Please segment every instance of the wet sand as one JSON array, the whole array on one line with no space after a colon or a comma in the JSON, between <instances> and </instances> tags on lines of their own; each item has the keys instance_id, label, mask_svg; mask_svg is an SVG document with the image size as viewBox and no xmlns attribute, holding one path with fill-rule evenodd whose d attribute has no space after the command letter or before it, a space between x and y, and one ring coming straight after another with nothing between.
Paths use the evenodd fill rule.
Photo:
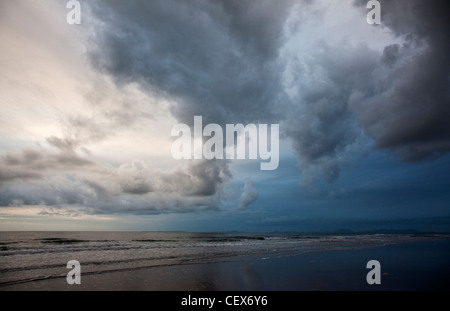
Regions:
<instances>
[{"instance_id":1,"label":"wet sand","mask_svg":"<svg viewBox=\"0 0 450 311\"><path fill-rule=\"evenodd\" d=\"M59 278L36 281L0 287L1 291L16 290L27 291L31 290L48 291L158 291L295 291L322 290L338 291L379 290L450 290L450 240L399 244L367 249L313 252L300 254L289 254L265 256L249 256L225 258L217 262L155 267L90 275L81 275L81 285L68 285L65 278ZM377 259L381 265L381 285L367 285L366 276L369 271L366 267L367 261Z\"/></svg>"}]
</instances>

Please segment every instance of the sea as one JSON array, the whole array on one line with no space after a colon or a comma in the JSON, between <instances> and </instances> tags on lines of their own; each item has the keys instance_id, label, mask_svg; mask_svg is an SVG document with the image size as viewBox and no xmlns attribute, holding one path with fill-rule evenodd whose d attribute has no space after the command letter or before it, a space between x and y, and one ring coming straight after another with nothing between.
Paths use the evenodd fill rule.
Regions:
<instances>
[{"instance_id":1,"label":"sea","mask_svg":"<svg viewBox=\"0 0 450 311\"><path fill-rule=\"evenodd\" d=\"M239 233L235 232L219 233L156 232L0 232L0 289L5 289L10 285L56 278L65 278L69 270L66 264L73 259L80 263L83 275L105 274L120 271L127 271L166 266L192 265L218 262L248 256L258 256L261 260L285 256L293 256L306 253L330 251L367 249L390 245L427 241L450 240L450 234L372 234L328 233L324 234L314 233Z\"/></svg>"}]
</instances>

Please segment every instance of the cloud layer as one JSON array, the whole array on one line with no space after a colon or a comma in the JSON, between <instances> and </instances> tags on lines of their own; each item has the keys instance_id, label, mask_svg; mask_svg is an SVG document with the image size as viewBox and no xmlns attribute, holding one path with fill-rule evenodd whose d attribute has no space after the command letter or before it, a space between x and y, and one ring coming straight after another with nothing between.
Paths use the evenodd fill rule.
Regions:
<instances>
[{"instance_id":1,"label":"cloud layer","mask_svg":"<svg viewBox=\"0 0 450 311\"><path fill-rule=\"evenodd\" d=\"M345 44L355 29L347 29L347 33L334 34L342 39L338 44L326 42L327 34L323 32L307 43L314 48L313 53L293 57L280 54L284 47L296 39L291 32L306 26L309 19L316 18L319 22L325 18L326 6L315 11L311 1L266 1L255 3L235 1L196 2L190 6L171 1L126 5L117 2L97 3L91 8L94 16L105 23L105 27L96 27L96 40L91 55L93 66L112 75L119 81L140 81L176 100L171 112L180 121L191 125L194 115L203 115L206 122L227 123L246 122L285 122L284 132L291 139L304 170L318 164L329 180L336 176L345 159L367 148L370 140L366 135L373 139L376 147L393 151L406 160L416 160L448 152L449 132L446 121L449 115L448 66L448 44L445 38L446 21L442 1L431 4L419 0L407 2L393 1L382 5L383 26L393 32L400 43L388 44L381 53L370 48L362 41L358 44ZM312 11L311 18L299 10ZM290 74L290 82L286 84L286 73ZM354 5L366 5L363 0ZM361 17L367 12L361 10Z\"/></svg>"},{"instance_id":2,"label":"cloud layer","mask_svg":"<svg viewBox=\"0 0 450 311\"><path fill-rule=\"evenodd\" d=\"M75 83L76 99L51 87L56 81L38 82L47 77L31 78L35 68L9 71L28 80L35 88L17 84L18 79L3 74L5 85L0 106L31 133L46 126L46 119L36 120L25 104L23 109L14 108L17 102L27 102L17 93L43 94L41 100L54 117L57 130L42 131L37 144L5 149L0 156L0 206L36 205L60 208L74 205L85 213L96 214L121 213L146 214L220 209L220 201L229 197L227 187L233 180L227 161L195 161L182 163L164 159L158 151L170 143L170 132L159 129L171 121L192 125L194 115L201 115L205 123L279 123L283 140L289 141L303 172L297 179L308 185L321 178L330 182L336 179L343 168L357 158L377 149L391 152L406 161L417 161L437 157L450 151L450 48L445 1L397 0L382 3L382 26L373 26L366 23L366 0L344 1L338 4L318 0L246 1L229 0L195 1L162 0L126 3L118 0L83 2L83 24L77 39L87 63L85 83ZM235 206L243 211L258 198L256 182L247 181ZM62 34L47 37L43 48L54 51ZM1 133L12 133L13 122L5 120ZM138 148L153 151L149 156L135 156ZM138 140L136 149L127 152L125 144ZM18 8L9 3L3 7L14 12L21 10L19 0ZM150 137L146 145L140 144L141 137ZM0 67L6 68L7 60L4 56ZM6 145L9 138L2 137L2 144Z\"/></svg>"}]
</instances>

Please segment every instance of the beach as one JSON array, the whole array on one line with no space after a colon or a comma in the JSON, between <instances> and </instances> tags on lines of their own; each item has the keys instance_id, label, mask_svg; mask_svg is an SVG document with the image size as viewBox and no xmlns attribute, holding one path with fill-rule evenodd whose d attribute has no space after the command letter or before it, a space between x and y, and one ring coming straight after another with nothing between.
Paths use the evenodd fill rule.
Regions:
<instances>
[{"instance_id":1,"label":"beach","mask_svg":"<svg viewBox=\"0 0 450 311\"><path fill-rule=\"evenodd\" d=\"M363 291L446 290L450 289L450 239L428 239L420 241L415 241L370 247L326 250L326 248L301 252L291 251L246 255L215 257L185 262L172 263L168 262L150 267L136 267L109 271L81 272L81 284L68 285L64 274L34 281L25 281L0 286L1 291L180 291ZM366 275L371 270L366 268L367 262L372 259L379 260L381 267L381 284L368 285Z\"/></svg>"}]
</instances>

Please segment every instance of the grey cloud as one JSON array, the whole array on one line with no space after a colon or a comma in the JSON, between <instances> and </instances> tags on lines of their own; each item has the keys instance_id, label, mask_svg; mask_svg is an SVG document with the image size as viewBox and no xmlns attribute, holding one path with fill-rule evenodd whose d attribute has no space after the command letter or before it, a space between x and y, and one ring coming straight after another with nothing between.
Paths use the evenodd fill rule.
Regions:
<instances>
[{"instance_id":1,"label":"grey cloud","mask_svg":"<svg viewBox=\"0 0 450 311\"><path fill-rule=\"evenodd\" d=\"M134 161L128 164L124 164L116 168L111 166L98 164L92 165L86 170L79 166L77 170L66 169L63 175L59 168L45 166L42 170L36 170L30 173L22 169L19 164L25 165L21 160L21 156L15 157L9 154L9 161L15 163L15 171L0 170L0 206L38 205L65 211L67 206L78 205L82 208L82 213L95 214L121 214L125 213L140 214L154 214L170 212L183 212L218 209L220 200L225 194L224 188L227 184L230 173L224 162L204 161L194 162L184 170L176 170L172 172L152 172L142 161ZM34 153L27 153L28 157L35 158L30 156ZM31 182L32 178L37 180Z\"/></svg>"},{"instance_id":2,"label":"grey cloud","mask_svg":"<svg viewBox=\"0 0 450 311\"><path fill-rule=\"evenodd\" d=\"M83 213L80 209L76 209L64 208L65 209L51 207L47 207L38 213L40 214L39 215L57 216L70 217L78 217L84 215L84 210Z\"/></svg>"},{"instance_id":3,"label":"grey cloud","mask_svg":"<svg viewBox=\"0 0 450 311\"><path fill-rule=\"evenodd\" d=\"M165 192L175 192L190 196L211 196L216 194L221 186L232 176L225 161L199 161L191 164L186 171L178 170L171 173L160 173L157 177L157 190Z\"/></svg>"},{"instance_id":4,"label":"grey cloud","mask_svg":"<svg viewBox=\"0 0 450 311\"><path fill-rule=\"evenodd\" d=\"M134 161L129 164L125 164L121 165L117 171L113 173L112 178L116 178L121 187L121 191L124 193L139 195L142 195L153 191L153 187L150 178L152 174L144 163L140 161Z\"/></svg>"},{"instance_id":5,"label":"grey cloud","mask_svg":"<svg viewBox=\"0 0 450 311\"><path fill-rule=\"evenodd\" d=\"M70 205L85 205L92 197L92 193L79 182L71 182L58 178L57 181L46 178L45 183L32 183L18 182L13 185L6 185L0 188L0 206L4 206L39 205L57 206Z\"/></svg>"},{"instance_id":6,"label":"grey cloud","mask_svg":"<svg viewBox=\"0 0 450 311\"><path fill-rule=\"evenodd\" d=\"M240 202L238 208L238 209L242 210L245 209L251 204L256 201L259 195L254 184L251 180L246 180L245 182L243 191L240 197Z\"/></svg>"},{"instance_id":7,"label":"grey cloud","mask_svg":"<svg viewBox=\"0 0 450 311\"><path fill-rule=\"evenodd\" d=\"M0 207L35 205L63 212L71 206L76 206L76 209L82 214L155 214L176 212L181 213L208 210L215 210L219 209L220 196L184 196L177 193L160 193L156 192L136 193L123 192L119 193L111 193L102 186L90 181L90 182L75 179L73 180L64 180L57 178L56 180L48 179L45 184L15 183L14 186L4 186L0 188Z\"/></svg>"},{"instance_id":8,"label":"grey cloud","mask_svg":"<svg viewBox=\"0 0 450 311\"><path fill-rule=\"evenodd\" d=\"M130 181L123 185L122 184L122 188L125 193L134 194L144 194L152 191L152 190L151 186L147 183L145 179L143 179L135 178L134 180Z\"/></svg>"},{"instance_id":9,"label":"grey cloud","mask_svg":"<svg viewBox=\"0 0 450 311\"><path fill-rule=\"evenodd\" d=\"M250 1L230 0L232 1L217 1L224 9L228 14L230 29L234 37L238 39L240 46L253 50L252 52L261 59L271 59L277 56L279 47L283 44L283 38L282 31L288 14L299 1L289 0L276 1L266 0L256 2Z\"/></svg>"},{"instance_id":10,"label":"grey cloud","mask_svg":"<svg viewBox=\"0 0 450 311\"><path fill-rule=\"evenodd\" d=\"M87 178L87 181L98 187L100 191L117 195L124 193L139 195L144 195L153 191L156 195L177 194L184 196L196 196L201 197L220 196L222 189L226 184L231 175L225 161L210 161L196 160L191 162L183 169L179 168L172 171L151 171L143 161L134 161L131 163L122 165L118 168L98 168L100 174Z\"/></svg>"},{"instance_id":11,"label":"grey cloud","mask_svg":"<svg viewBox=\"0 0 450 311\"><path fill-rule=\"evenodd\" d=\"M448 38L448 31L450 23L446 13L448 5L447 1L434 1L414 0L412 1L388 1L382 3L382 23L394 31L397 36L403 41L403 45L392 45L385 48L382 58L385 67L380 69L377 84L377 93L366 99L366 103L362 103L356 106L359 121L370 136L375 139L377 148L390 150L408 161L415 161L437 156L450 151L450 82L450 44ZM357 3L362 5L361 0Z\"/></svg>"},{"instance_id":12,"label":"grey cloud","mask_svg":"<svg viewBox=\"0 0 450 311\"><path fill-rule=\"evenodd\" d=\"M195 187L191 190L190 195L200 195L204 196L211 195L215 194L217 190L217 185L223 183L225 178L231 176L226 166L224 161L204 161L197 165L191 166L189 170L191 174L191 178Z\"/></svg>"},{"instance_id":13,"label":"grey cloud","mask_svg":"<svg viewBox=\"0 0 450 311\"><path fill-rule=\"evenodd\" d=\"M241 1L198 1L187 3L176 1L155 1L124 4L120 1L110 1L106 4L100 1L90 4L93 15L107 24L107 28L96 27L94 40L89 56L94 67L113 75L118 83L143 82L153 91L177 101L171 112L183 123L192 124L193 115L202 115L208 123L229 123L244 122L248 120L267 120L278 114L272 106L279 100L280 94L279 76L281 72L277 69L276 58L282 39L282 30L293 1L261 1L257 3Z\"/></svg>"},{"instance_id":14,"label":"grey cloud","mask_svg":"<svg viewBox=\"0 0 450 311\"><path fill-rule=\"evenodd\" d=\"M73 152L74 149L78 146L78 142L72 139L68 138L59 138L54 136L50 136L52 137L47 138L47 142L54 147L66 152Z\"/></svg>"},{"instance_id":15,"label":"grey cloud","mask_svg":"<svg viewBox=\"0 0 450 311\"><path fill-rule=\"evenodd\" d=\"M42 148L37 150L28 149L18 153L9 153L0 157L0 206L17 205L38 205L44 202L51 205L66 204L81 204L84 202L79 200L80 196L73 189L61 187L66 183L48 185L48 176L58 175L62 172L67 174L71 171L79 169L84 170L88 167L92 167L94 162L86 158L81 157L72 150L73 147L72 142L53 138L48 140L51 145L59 149L59 152L51 152Z\"/></svg>"},{"instance_id":16,"label":"grey cloud","mask_svg":"<svg viewBox=\"0 0 450 311\"><path fill-rule=\"evenodd\" d=\"M16 180L21 179L21 180L34 179L38 179L43 177L43 175L38 173L22 170L13 170L9 169L5 166L0 166L0 184L3 182L7 182Z\"/></svg>"},{"instance_id":17,"label":"grey cloud","mask_svg":"<svg viewBox=\"0 0 450 311\"><path fill-rule=\"evenodd\" d=\"M23 150L21 154L7 154L3 156L3 160L5 164L14 166L26 164L33 163L42 159L43 157L42 153L38 151L29 149L25 150Z\"/></svg>"},{"instance_id":18,"label":"grey cloud","mask_svg":"<svg viewBox=\"0 0 450 311\"><path fill-rule=\"evenodd\" d=\"M369 148L366 136L359 126L355 119L351 104L357 94L372 92L372 73L378 62L378 54L363 45L356 47L347 46L341 47L331 46L325 43L320 43L317 47L317 53L306 60L302 59L293 62L290 69L297 84L298 95L293 98L294 102L284 125L285 134L293 140L293 147L299 157L301 166L303 170L303 181L315 179L311 176L324 176L330 181L337 177L342 166Z\"/></svg>"},{"instance_id":19,"label":"grey cloud","mask_svg":"<svg viewBox=\"0 0 450 311\"><path fill-rule=\"evenodd\" d=\"M55 138L55 140L50 140L52 145L56 146L60 151L56 153L42 149L38 150L26 149L19 153L9 153L0 157L0 166L3 172L8 172L11 177L15 174L24 178L25 176L23 172L27 172L29 177L36 178L42 174L49 170L61 170L72 169L78 167L83 167L95 164L92 160L79 156L76 152L72 150L69 142L61 140Z\"/></svg>"},{"instance_id":20,"label":"grey cloud","mask_svg":"<svg viewBox=\"0 0 450 311\"><path fill-rule=\"evenodd\" d=\"M136 191L135 187L131 192L122 192L118 194L114 194L93 182L85 182L77 180L61 180L57 181L49 179L45 184L15 183L14 186L4 186L0 188L0 207L35 205L54 209L60 211L65 211L68 207L73 206L82 214L155 214L175 212L179 213L206 210L215 210L219 208L219 197L213 196L202 197L200 196L185 196L174 193L163 193Z\"/></svg>"},{"instance_id":21,"label":"grey cloud","mask_svg":"<svg viewBox=\"0 0 450 311\"><path fill-rule=\"evenodd\" d=\"M394 44L385 47L382 58L382 62L387 66L391 66L395 64L398 59L399 55L399 46L398 44Z\"/></svg>"},{"instance_id":22,"label":"grey cloud","mask_svg":"<svg viewBox=\"0 0 450 311\"><path fill-rule=\"evenodd\" d=\"M334 46L324 43L318 44L314 55L291 62L290 69L298 90L292 98L293 103L285 122L285 134L292 139L294 148L299 157L302 170L302 181L314 180L318 176L323 176L330 181L337 177L341 168L354 159L365 154L373 147L391 151L407 161L415 161L437 156L450 151L450 44L445 38L449 23L445 13L446 2L442 1L432 2L420 0L382 2L382 27L389 27L397 36L398 43L387 45L382 54L363 45L357 46L346 45ZM362 14L367 14L366 1L362 0L354 2L361 7Z\"/></svg>"}]
</instances>

